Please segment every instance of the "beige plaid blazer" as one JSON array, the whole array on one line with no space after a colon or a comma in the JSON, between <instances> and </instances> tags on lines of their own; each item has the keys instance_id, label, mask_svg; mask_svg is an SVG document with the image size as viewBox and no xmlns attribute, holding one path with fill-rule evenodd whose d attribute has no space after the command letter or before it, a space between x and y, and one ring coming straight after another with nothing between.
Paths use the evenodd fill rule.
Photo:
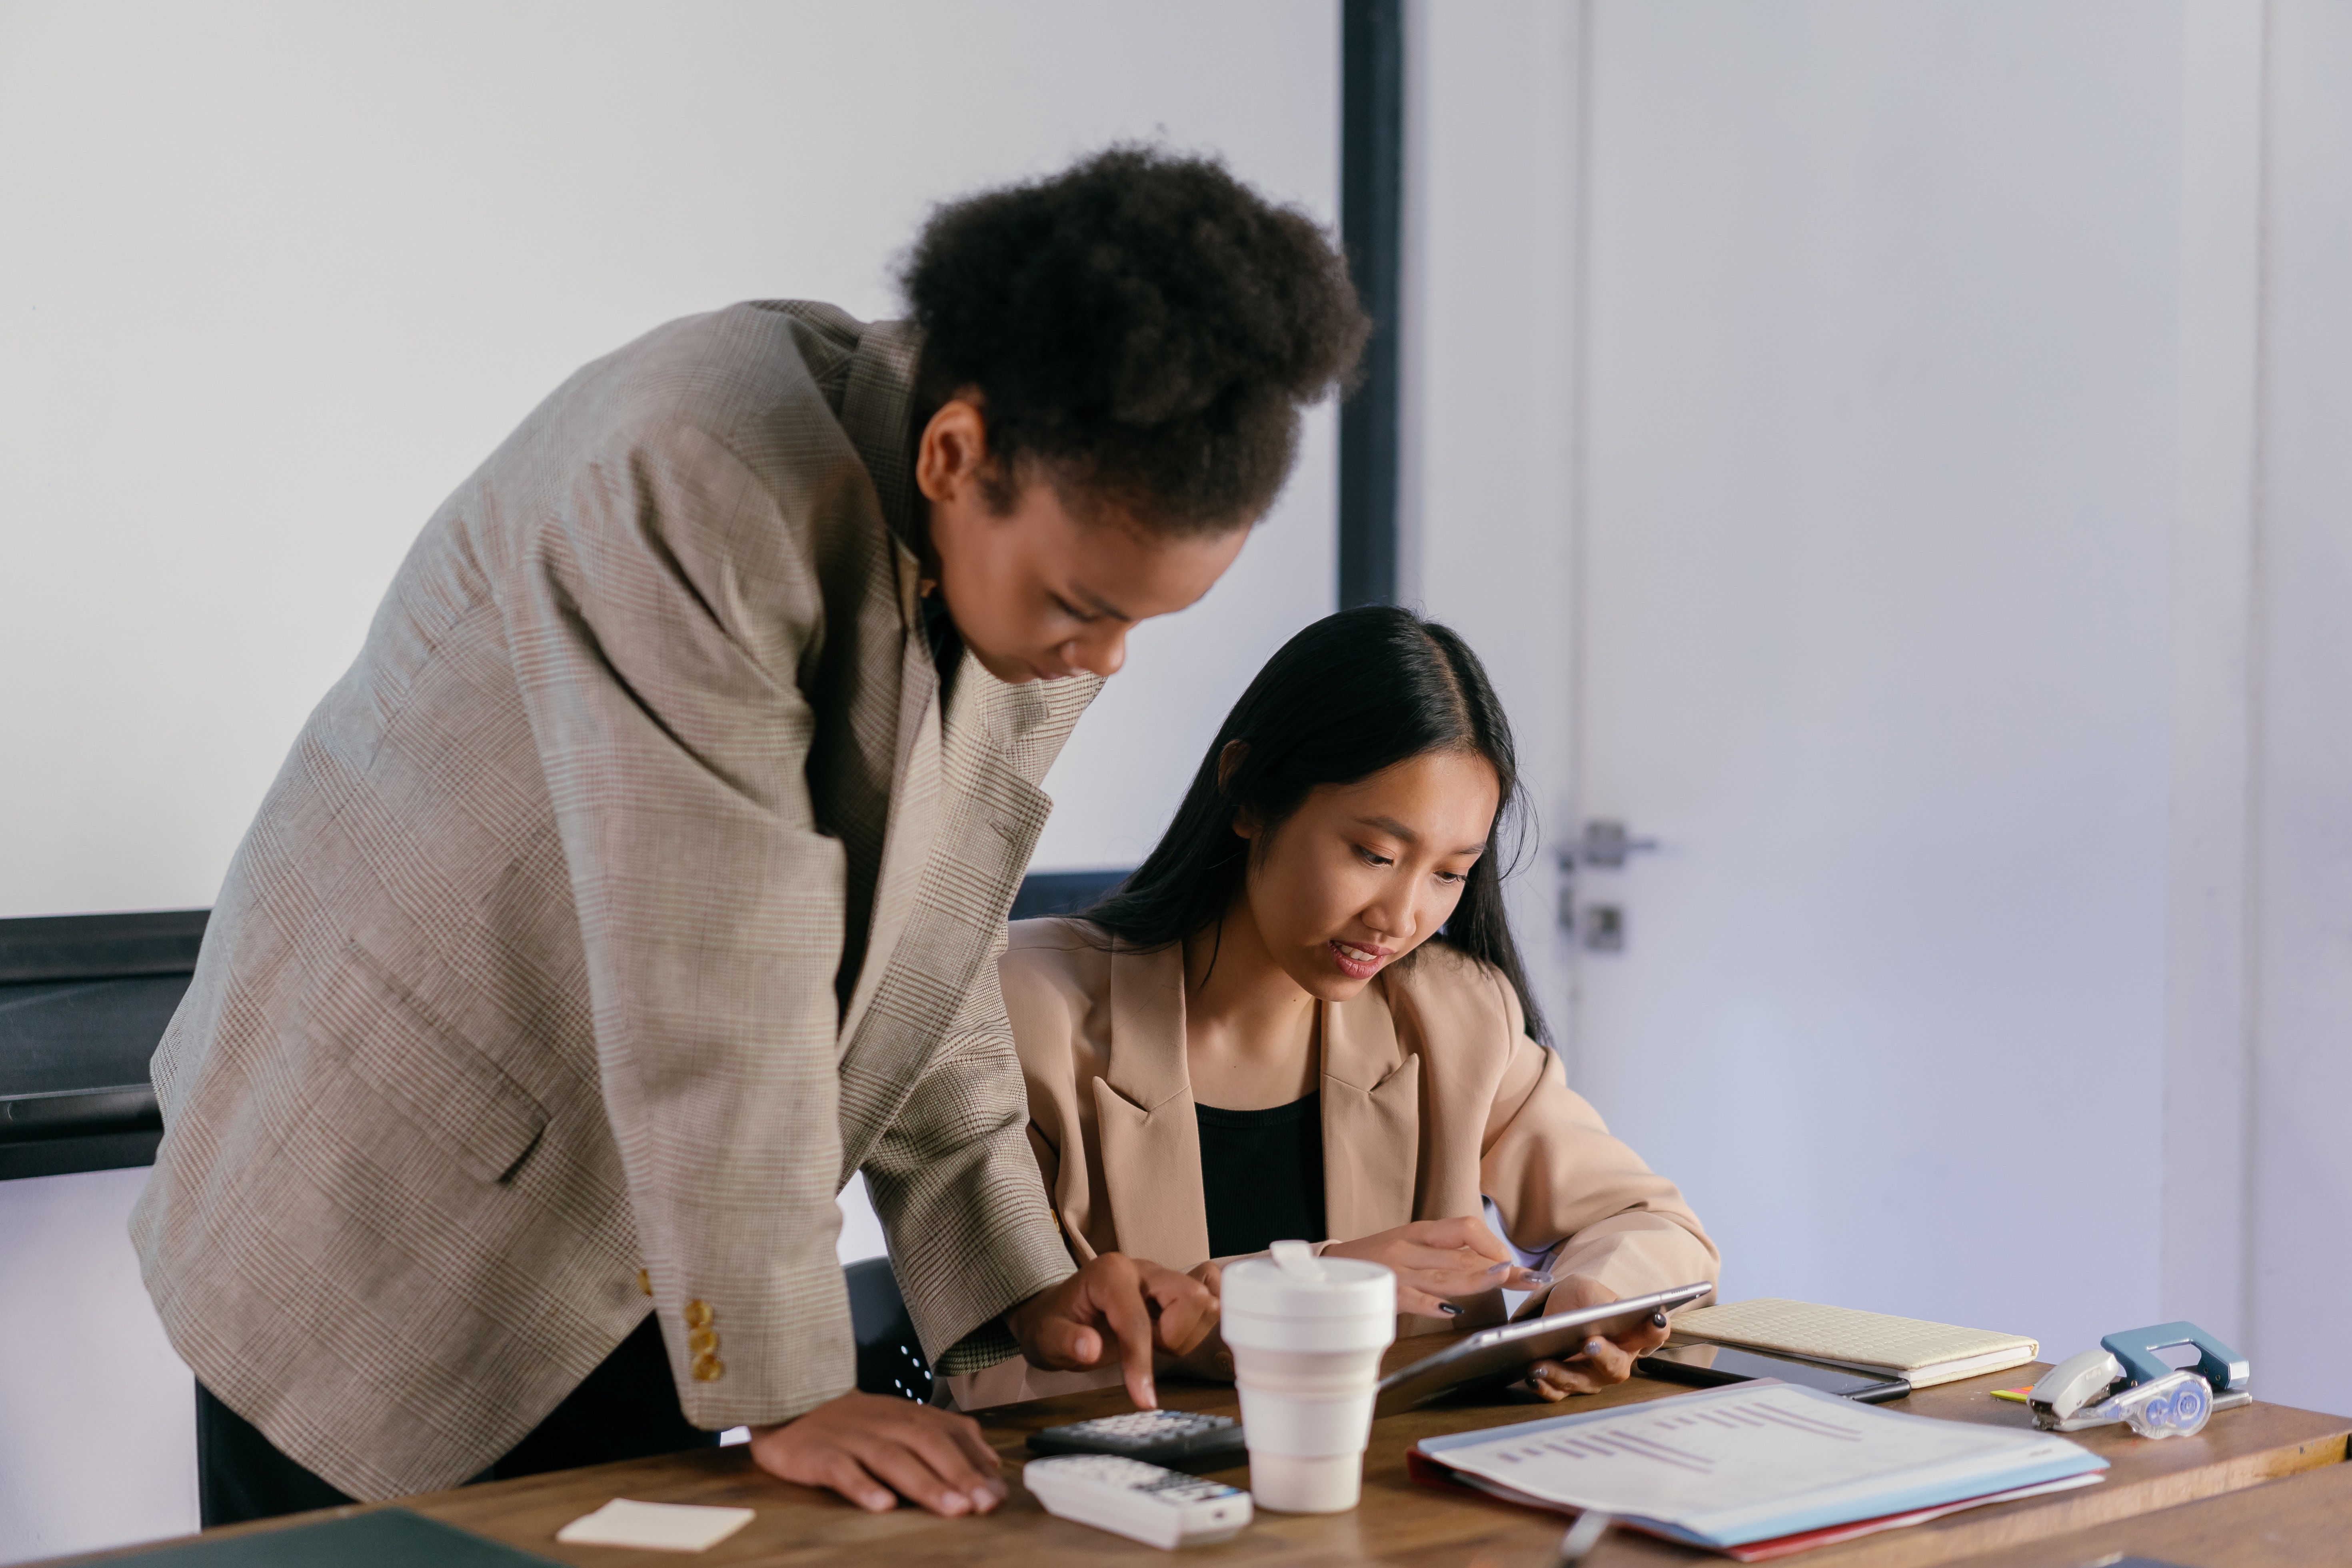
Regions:
<instances>
[{"instance_id":1,"label":"beige plaid blazer","mask_svg":"<svg viewBox=\"0 0 2352 1568\"><path fill-rule=\"evenodd\" d=\"M945 710L918 611L909 473L913 333L808 303L751 303L671 323L582 370L539 407L434 516L396 575L355 663L309 719L229 868L192 985L152 1064L168 1131L131 1226L146 1282L173 1343L204 1383L297 1461L362 1500L447 1487L476 1474L539 1422L652 1310L657 1312L688 1417L705 1429L786 1419L853 1386L854 1346L835 1246L838 1189L863 1169L924 1346L950 1372L1011 1352L997 1314L1071 1272L1025 1140L1026 1103L996 978L1007 909L1051 805L1038 784L1099 681L1003 686L965 654Z\"/></svg>"}]
</instances>

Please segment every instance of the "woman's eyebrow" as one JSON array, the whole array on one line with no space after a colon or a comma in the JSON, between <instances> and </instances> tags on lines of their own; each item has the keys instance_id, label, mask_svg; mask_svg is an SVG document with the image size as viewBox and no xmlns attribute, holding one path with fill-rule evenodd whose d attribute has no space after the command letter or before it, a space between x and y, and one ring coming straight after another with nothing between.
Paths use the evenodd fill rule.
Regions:
<instances>
[{"instance_id":1,"label":"woman's eyebrow","mask_svg":"<svg viewBox=\"0 0 2352 1568\"><path fill-rule=\"evenodd\" d=\"M1422 839L1419 834L1397 819L1385 816L1359 817L1355 819L1358 826L1368 826L1385 833L1410 845L1418 845ZM1482 841L1455 850L1456 855L1475 856L1483 853L1486 844Z\"/></svg>"},{"instance_id":2,"label":"woman's eyebrow","mask_svg":"<svg viewBox=\"0 0 2352 1568\"><path fill-rule=\"evenodd\" d=\"M1068 585L1069 595L1093 613L1126 624L1132 624L1132 618L1121 610L1081 584L1072 581Z\"/></svg>"}]
</instances>

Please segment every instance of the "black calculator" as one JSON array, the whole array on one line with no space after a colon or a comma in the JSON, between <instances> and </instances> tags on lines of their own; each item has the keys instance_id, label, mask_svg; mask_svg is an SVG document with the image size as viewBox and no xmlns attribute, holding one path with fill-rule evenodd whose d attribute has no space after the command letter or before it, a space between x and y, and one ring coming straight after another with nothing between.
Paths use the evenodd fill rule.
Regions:
<instances>
[{"instance_id":1,"label":"black calculator","mask_svg":"<svg viewBox=\"0 0 2352 1568\"><path fill-rule=\"evenodd\" d=\"M1042 1429L1029 1436L1028 1447L1042 1454L1108 1454L1160 1465L1228 1458L1238 1464L1245 1455L1244 1428L1229 1416L1160 1409L1116 1415Z\"/></svg>"}]
</instances>

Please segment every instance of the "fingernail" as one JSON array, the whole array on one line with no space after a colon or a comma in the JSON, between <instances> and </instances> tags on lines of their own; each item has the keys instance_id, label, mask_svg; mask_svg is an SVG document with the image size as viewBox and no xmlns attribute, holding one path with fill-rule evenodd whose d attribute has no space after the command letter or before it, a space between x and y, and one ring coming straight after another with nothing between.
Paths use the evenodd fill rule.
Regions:
<instances>
[{"instance_id":1,"label":"fingernail","mask_svg":"<svg viewBox=\"0 0 2352 1568\"><path fill-rule=\"evenodd\" d=\"M1001 1499L986 1488L976 1488L969 1495L971 1505L975 1510L982 1512L990 1511Z\"/></svg>"},{"instance_id":2,"label":"fingernail","mask_svg":"<svg viewBox=\"0 0 2352 1568\"><path fill-rule=\"evenodd\" d=\"M1663 1329L1669 1327L1669 1320L1666 1312L1663 1308L1654 1310L1651 1319L1653 1326Z\"/></svg>"},{"instance_id":3,"label":"fingernail","mask_svg":"<svg viewBox=\"0 0 2352 1568\"><path fill-rule=\"evenodd\" d=\"M1439 1301L1437 1310L1449 1317L1458 1317L1463 1314L1464 1309L1452 1301Z\"/></svg>"},{"instance_id":4,"label":"fingernail","mask_svg":"<svg viewBox=\"0 0 2352 1568\"><path fill-rule=\"evenodd\" d=\"M1155 1380L1147 1376L1142 1380L1141 1388L1143 1402L1147 1407L1156 1408L1157 1405Z\"/></svg>"},{"instance_id":5,"label":"fingernail","mask_svg":"<svg viewBox=\"0 0 2352 1568\"><path fill-rule=\"evenodd\" d=\"M1601 1353L1605 1342L1600 1338L1596 1337L1587 1341L1583 1348L1585 1353L1591 1355L1597 1355Z\"/></svg>"},{"instance_id":6,"label":"fingernail","mask_svg":"<svg viewBox=\"0 0 2352 1568\"><path fill-rule=\"evenodd\" d=\"M971 1508L971 1500L962 1493L949 1492L942 1495L939 1503L940 1511L951 1516L959 1516Z\"/></svg>"}]
</instances>

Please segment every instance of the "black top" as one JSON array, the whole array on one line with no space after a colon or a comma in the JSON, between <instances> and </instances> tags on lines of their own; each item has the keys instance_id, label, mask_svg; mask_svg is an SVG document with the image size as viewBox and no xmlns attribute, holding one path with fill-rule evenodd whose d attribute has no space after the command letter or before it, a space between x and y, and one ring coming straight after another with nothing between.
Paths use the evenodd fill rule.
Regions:
<instances>
[{"instance_id":1,"label":"black top","mask_svg":"<svg viewBox=\"0 0 2352 1568\"><path fill-rule=\"evenodd\" d=\"M1195 1104L1211 1257L1219 1258L1265 1251L1276 1239L1326 1240L1324 1177L1318 1094L1312 1093L1286 1105L1260 1110L1233 1110Z\"/></svg>"}]
</instances>

